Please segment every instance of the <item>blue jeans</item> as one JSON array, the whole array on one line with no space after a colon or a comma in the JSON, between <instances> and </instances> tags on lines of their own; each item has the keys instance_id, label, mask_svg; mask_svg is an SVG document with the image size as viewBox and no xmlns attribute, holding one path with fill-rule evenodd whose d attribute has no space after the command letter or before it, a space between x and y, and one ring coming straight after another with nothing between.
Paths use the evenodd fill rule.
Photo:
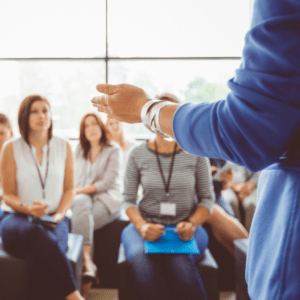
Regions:
<instances>
[{"instance_id":1,"label":"blue jeans","mask_svg":"<svg viewBox=\"0 0 300 300\"><path fill-rule=\"evenodd\" d=\"M28 274L28 299L33 300L54 300L58 295L65 297L77 289L70 263L66 255L68 245L69 219L65 218L55 229L51 229L47 228L42 225L30 222L26 215L12 213L4 216L0 224L0 236L2 237L3 247L8 253L20 258L26 259Z\"/></svg>"},{"instance_id":2,"label":"blue jeans","mask_svg":"<svg viewBox=\"0 0 300 300\"><path fill-rule=\"evenodd\" d=\"M2 219L3 218L5 213L4 212L0 207L0 223Z\"/></svg>"},{"instance_id":3,"label":"blue jeans","mask_svg":"<svg viewBox=\"0 0 300 300\"><path fill-rule=\"evenodd\" d=\"M204 288L198 271L195 264L201 257L200 255L190 254L146 254L144 247L144 240L136 229L132 223L123 230L121 239L125 249L126 256L140 295L143 300L175 300L179 299L200 300L206 299ZM206 232L202 227L198 227L195 233L195 237L200 251L203 254L208 245L208 236Z\"/></svg>"}]
</instances>

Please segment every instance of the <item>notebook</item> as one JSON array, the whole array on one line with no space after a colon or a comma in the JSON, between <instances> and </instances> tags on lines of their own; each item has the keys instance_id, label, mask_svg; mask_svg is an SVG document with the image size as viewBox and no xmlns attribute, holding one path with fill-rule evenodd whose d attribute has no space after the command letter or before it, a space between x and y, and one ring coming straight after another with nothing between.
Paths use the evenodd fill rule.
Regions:
<instances>
[{"instance_id":1,"label":"notebook","mask_svg":"<svg viewBox=\"0 0 300 300\"><path fill-rule=\"evenodd\" d=\"M160 237L157 241L153 242L145 241L145 253L159 253L180 254L200 254L196 241L194 237L190 241L185 241L181 240L176 232L175 233L176 226L165 226L165 230L166 234Z\"/></svg>"},{"instance_id":2,"label":"notebook","mask_svg":"<svg viewBox=\"0 0 300 300\"><path fill-rule=\"evenodd\" d=\"M49 215L45 215L40 218L38 218L30 216L29 219L30 221L35 223L39 223L43 225L57 225L58 223Z\"/></svg>"}]
</instances>

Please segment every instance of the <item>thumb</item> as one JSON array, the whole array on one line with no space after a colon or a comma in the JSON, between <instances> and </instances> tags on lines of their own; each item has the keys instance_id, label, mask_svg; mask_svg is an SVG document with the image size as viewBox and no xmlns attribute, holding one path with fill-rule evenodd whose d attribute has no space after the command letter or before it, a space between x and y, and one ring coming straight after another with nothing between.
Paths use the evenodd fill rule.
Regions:
<instances>
[{"instance_id":1,"label":"thumb","mask_svg":"<svg viewBox=\"0 0 300 300\"><path fill-rule=\"evenodd\" d=\"M96 88L99 92L107 95L111 95L117 93L119 89L118 86L118 85L102 84L98 84L96 87Z\"/></svg>"}]
</instances>

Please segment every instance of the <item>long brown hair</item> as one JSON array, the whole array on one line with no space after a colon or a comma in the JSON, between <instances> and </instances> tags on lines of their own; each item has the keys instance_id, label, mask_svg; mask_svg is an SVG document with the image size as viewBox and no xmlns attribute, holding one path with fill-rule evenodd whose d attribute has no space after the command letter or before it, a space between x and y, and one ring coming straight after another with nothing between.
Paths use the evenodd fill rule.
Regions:
<instances>
[{"instance_id":1,"label":"long brown hair","mask_svg":"<svg viewBox=\"0 0 300 300\"><path fill-rule=\"evenodd\" d=\"M19 131L24 140L29 144L29 139L28 141L29 135L29 117L32 104L37 101L44 101L49 106L49 110L51 108L50 104L47 98L43 97L39 95L30 95L23 100L20 105L18 116ZM48 139L50 140L52 137L53 133L53 129L52 118L50 118L50 126L48 130Z\"/></svg>"},{"instance_id":2,"label":"long brown hair","mask_svg":"<svg viewBox=\"0 0 300 300\"><path fill-rule=\"evenodd\" d=\"M80 144L82 148L84 153L83 154L84 158L87 159L90 148L91 148L90 143L86 138L85 133L85 121L87 117L92 116L95 118L100 128L102 133L101 137L99 141L99 144L106 145L110 145L109 141L108 141L106 129L102 120L97 113L89 113L85 115L84 115L80 123L80 134L79 136Z\"/></svg>"},{"instance_id":3,"label":"long brown hair","mask_svg":"<svg viewBox=\"0 0 300 300\"><path fill-rule=\"evenodd\" d=\"M13 133L12 126L10 121L6 115L2 113L0 113L0 124L2 124L7 127L10 131L11 135L11 137L13 137Z\"/></svg>"}]
</instances>

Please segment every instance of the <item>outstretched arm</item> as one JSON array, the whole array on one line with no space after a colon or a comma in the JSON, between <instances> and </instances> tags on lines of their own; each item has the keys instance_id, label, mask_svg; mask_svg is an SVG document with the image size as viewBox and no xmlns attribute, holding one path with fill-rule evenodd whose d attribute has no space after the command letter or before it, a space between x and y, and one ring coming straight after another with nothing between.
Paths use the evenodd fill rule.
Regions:
<instances>
[{"instance_id":1,"label":"outstretched arm","mask_svg":"<svg viewBox=\"0 0 300 300\"><path fill-rule=\"evenodd\" d=\"M141 117L141 111L144 104L150 99L142 89L128 84L113 85L105 84L97 84L97 90L104 95L94 97L92 100L93 105L97 108L99 112L103 112L122 122L133 123L138 123L142 122ZM180 105L173 103L170 105L162 108L160 114L160 125L163 131L170 136L174 137L172 125L174 114Z\"/></svg>"}]
</instances>

